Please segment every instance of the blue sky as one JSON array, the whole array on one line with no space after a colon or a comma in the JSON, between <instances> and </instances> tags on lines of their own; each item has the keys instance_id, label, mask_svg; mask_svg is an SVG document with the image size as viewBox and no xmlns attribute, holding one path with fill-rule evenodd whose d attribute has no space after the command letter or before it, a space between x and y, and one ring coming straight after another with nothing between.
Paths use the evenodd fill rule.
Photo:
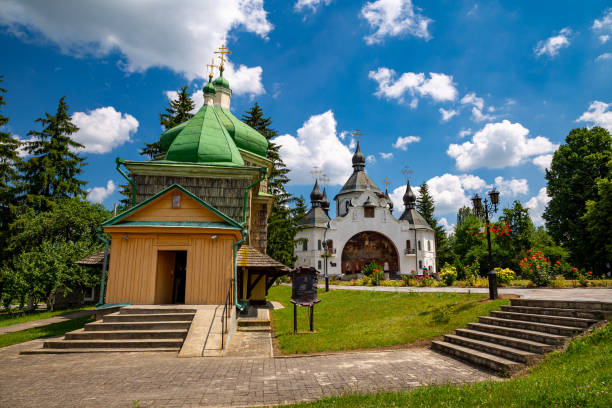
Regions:
<instances>
[{"instance_id":1,"label":"blue sky","mask_svg":"<svg viewBox=\"0 0 612 408\"><path fill-rule=\"evenodd\" d=\"M385 176L392 180L390 191L398 209L406 180L400 171L407 165L413 170L412 185L428 182L437 204L437 216L449 227L455 222L455 211L476 192L483 194L495 184L502 192L502 203L508 205L517 199L528 206L537 224L546 201L544 170L558 145L573 127L599 125L612 129L612 9L609 1L454 1L394 0L360 1L324 0L268 1L256 0L127 2L116 0L88 2L0 0L0 73L5 76L3 87L8 89L4 113L10 117L9 130L24 140L38 116L56 109L58 99L65 94L80 131L77 137L86 147L87 164L84 176L93 192L89 197L110 207L120 198L115 187L122 182L113 165L115 157L142 159L137 153L144 143L160 138L159 114L166 107L172 91L187 83L194 92L200 90L213 52L223 42L233 51L226 75L233 90L232 109L238 117L257 100L274 122L283 158L292 170L290 192L307 197L314 182L309 172L316 164L331 178L328 188L331 200L349 174L353 142L350 131L360 128L362 149L369 159L366 171L380 187Z\"/></svg>"}]
</instances>

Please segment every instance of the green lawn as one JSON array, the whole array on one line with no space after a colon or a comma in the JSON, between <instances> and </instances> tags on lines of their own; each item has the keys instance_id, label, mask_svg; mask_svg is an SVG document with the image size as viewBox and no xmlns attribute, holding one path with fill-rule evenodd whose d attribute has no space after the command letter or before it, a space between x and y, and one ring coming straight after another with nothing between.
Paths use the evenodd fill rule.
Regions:
<instances>
[{"instance_id":1,"label":"green lawn","mask_svg":"<svg viewBox=\"0 0 612 408\"><path fill-rule=\"evenodd\" d=\"M57 316L60 316L83 310L89 310L94 308L94 306L83 307L53 311L43 311L21 312L16 311L12 313L2 312L0 314L0 327L4 327L10 325L39 320Z\"/></svg>"},{"instance_id":2,"label":"green lawn","mask_svg":"<svg viewBox=\"0 0 612 408\"><path fill-rule=\"evenodd\" d=\"M478 316L487 315L490 311L499 309L501 305L508 304L508 300L485 301L487 295L477 294L437 293L397 293L347 290L319 291L320 302L315 306L314 321L315 333L293 334L293 306L289 301L292 288L285 286L278 286L270 289L268 299L280 301L286 308L273 311L273 318L277 341L283 354L307 353L381 347L405 344L431 340L477 320ZM302 306L298 311L298 331L308 331L308 308Z\"/></svg>"},{"instance_id":3,"label":"green lawn","mask_svg":"<svg viewBox=\"0 0 612 408\"><path fill-rule=\"evenodd\" d=\"M432 386L406 392L363 395L351 395L325 399L311 403L298 404L289 406L302 408L385 407L601 407L612 407L612 325L571 343L566 351L550 355L539 365L535 367L525 376L500 382L484 382L461 386Z\"/></svg>"},{"instance_id":4,"label":"green lawn","mask_svg":"<svg viewBox=\"0 0 612 408\"><path fill-rule=\"evenodd\" d=\"M79 329L89 322L92 316L86 316L84 317L76 318L62 322L11 333L0 335L0 348L3 347L36 339L45 337L60 336L67 332Z\"/></svg>"}]
</instances>

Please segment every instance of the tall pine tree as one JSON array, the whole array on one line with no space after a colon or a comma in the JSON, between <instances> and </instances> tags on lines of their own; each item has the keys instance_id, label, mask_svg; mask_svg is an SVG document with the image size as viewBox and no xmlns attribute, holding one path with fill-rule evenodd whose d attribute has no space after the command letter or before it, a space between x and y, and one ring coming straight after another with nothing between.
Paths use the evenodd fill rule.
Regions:
<instances>
[{"instance_id":1,"label":"tall pine tree","mask_svg":"<svg viewBox=\"0 0 612 408\"><path fill-rule=\"evenodd\" d=\"M190 112L195 108L195 104L191 97L191 94L188 90L188 86L186 85L177 91L177 98L169 102L169 107L166 108L164 113L159 114L160 119L160 123L165 130L168 130L188 120L195 115ZM145 147L141 149L140 154L149 157L152 161L158 155L162 153L160 141L157 141L153 143L145 143Z\"/></svg>"},{"instance_id":2,"label":"tall pine tree","mask_svg":"<svg viewBox=\"0 0 612 408\"><path fill-rule=\"evenodd\" d=\"M10 119L3 115L0 110L0 248L5 248L8 228L13 219L11 213L10 206L16 204L16 193L15 186L18 179L18 174L16 170L20 164L21 160L18 154L19 141L11 136L10 132L4 130ZM6 104L4 97L5 89L0 87L0 109ZM2 250L0 250L0 265L4 262ZM3 82L3 76L0 76L0 82Z\"/></svg>"},{"instance_id":3,"label":"tall pine tree","mask_svg":"<svg viewBox=\"0 0 612 408\"><path fill-rule=\"evenodd\" d=\"M20 187L23 194L24 204L33 208L37 212L49 210L58 199L72 197L85 197L85 192L82 187L87 183L77 178L81 175L85 159L75 152L77 149L85 147L72 139L71 135L79 130L72 122L68 112L69 108L63 96L59 101L56 115L46 114L35 121L42 125L42 131L31 131L27 134L34 139L25 144L25 150L30 156L27 161L23 161Z\"/></svg>"},{"instance_id":4,"label":"tall pine tree","mask_svg":"<svg viewBox=\"0 0 612 408\"><path fill-rule=\"evenodd\" d=\"M429 191L427 183L423 183L419 188L419 194L417 198L416 207L417 210L434 230L435 237L436 259L437 269L439 270L445 264L443 263L452 261L452 254L449 245L447 236L443 226L439 225L434 215L435 211L435 202Z\"/></svg>"},{"instance_id":5,"label":"tall pine tree","mask_svg":"<svg viewBox=\"0 0 612 408\"><path fill-rule=\"evenodd\" d=\"M273 167L269 175L268 182L269 193L273 195L274 199L268 222L267 254L273 258L286 265L292 266L294 262L294 236L296 232L298 217L303 217L303 199L301 203L285 190L285 186L289 181L288 175L289 171L280 157L279 152L280 146L273 143L271 139L277 136L277 131L271 128L272 120L265 117L259 105L256 101L252 108L243 115L242 120L265 137L268 141L268 159L273 162Z\"/></svg>"}]
</instances>

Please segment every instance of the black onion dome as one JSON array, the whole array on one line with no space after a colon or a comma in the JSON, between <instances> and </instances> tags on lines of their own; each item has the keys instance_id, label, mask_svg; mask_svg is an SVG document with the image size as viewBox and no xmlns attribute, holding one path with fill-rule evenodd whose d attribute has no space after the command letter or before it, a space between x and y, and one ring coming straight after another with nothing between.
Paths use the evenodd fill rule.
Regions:
<instances>
[{"instance_id":1,"label":"black onion dome","mask_svg":"<svg viewBox=\"0 0 612 408\"><path fill-rule=\"evenodd\" d=\"M360 146L359 141L357 144L356 150L352 158L353 167L358 167L358 166L362 168L365 167L365 157L362 152Z\"/></svg>"},{"instance_id":2,"label":"black onion dome","mask_svg":"<svg viewBox=\"0 0 612 408\"><path fill-rule=\"evenodd\" d=\"M314 187L310 195L311 202L319 202L322 200L323 196L323 194L322 194L318 184L318 180L316 180L315 183Z\"/></svg>"},{"instance_id":3,"label":"black onion dome","mask_svg":"<svg viewBox=\"0 0 612 408\"><path fill-rule=\"evenodd\" d=\"M414 208L415 206L416 201L416 197L412 190L408 180L407 185L406 191L403 197L403 201L405 206L409 208Z\"/></svg>"},{"instance_id":4,"label":"black onion dome","mask_svg":"<svg viewBox=\"0 0 612 408\"><path fill-rule=\"evenodd\" d=\"M328 210L330 206L330 203L327 197L326 193L326 189L325 187L322 194L321 205L324 210Z\"/></svg>"}]
</instances>

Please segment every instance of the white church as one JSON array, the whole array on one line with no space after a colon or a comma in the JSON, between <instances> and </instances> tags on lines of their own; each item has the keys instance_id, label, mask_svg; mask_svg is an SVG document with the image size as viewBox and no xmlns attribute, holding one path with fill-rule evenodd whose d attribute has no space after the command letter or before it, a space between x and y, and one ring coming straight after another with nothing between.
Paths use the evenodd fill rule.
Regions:
<instances>
[{"instance_id":1,"label":"white church","mask_svg":"<svg viewBox=\"0 0 612 408\"><path fill-rule=\"evenodd\" d=\"M348 278L363 271L363 267L373 261L382 266L386 277L411 274L418 275L436 273L436 254L434 230L415 209L416 199L408 180L403 200L405 208L399 220L392 215L393 205L387 191L382 192L365 172L365 158L358 143L352 159L354 171L335 198L337 216L331 220L328 214L330 204L325 187L322 193L316 180L311 196L311 208L300 224L301 228L295 238L300 240L296 247L296 266L314 267L323 274L326 266L329 275Z\"/></svg>"}]
</instances>

